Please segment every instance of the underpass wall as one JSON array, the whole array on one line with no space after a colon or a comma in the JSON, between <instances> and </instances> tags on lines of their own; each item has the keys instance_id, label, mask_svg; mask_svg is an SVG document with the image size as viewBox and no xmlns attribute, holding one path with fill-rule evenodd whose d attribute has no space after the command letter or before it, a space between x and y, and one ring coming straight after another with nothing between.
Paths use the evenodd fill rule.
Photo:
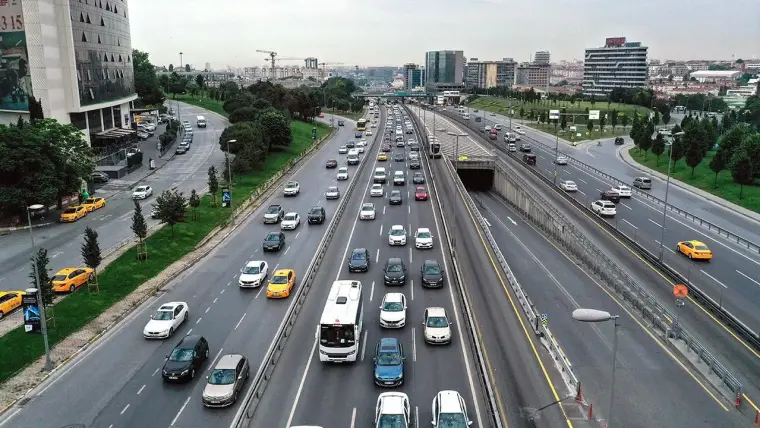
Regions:
<instances>
[{"instance_id":1,"label":"underpass wall","mask_svg":"<svg viewBox=\"0 0 760 428\"><path fill-rule=\"evenodd\" d=\"M494 170L484 169L463 169L459 168L458 174L462 182L468 189L482 191L486 191L490 189L495 182L494 178L495 174Z\"/></svg>"}]
</instances>

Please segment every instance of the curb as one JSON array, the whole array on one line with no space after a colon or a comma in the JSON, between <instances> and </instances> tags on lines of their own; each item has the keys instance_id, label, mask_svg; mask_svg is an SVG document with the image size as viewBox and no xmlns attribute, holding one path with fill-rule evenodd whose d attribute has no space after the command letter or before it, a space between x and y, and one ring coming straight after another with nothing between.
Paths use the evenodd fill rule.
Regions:
<instances>
[{"instance_id":1,"label":"curb","mask_svg":"<svg viewBox=\"0 0 760 428\"><path fill-rule=\"evenodd\" d=\"M30 229L30 227L30 226L21 226L17 227L0 227L0 233L6 232L10 232ZM54 224L54 222L46 222L48 223L44 223L33 225L31 227L34 229L48 226Z\"/></svg>"},{"instance_id":2,"label":"curb","mask_svg":"<svg viewBox=\"0 0 760 428\"><path fill-rule=\"evenodd\" d=\"M674 179L671 175L670 184L692 193L721 208L732 211L743 216L751 221L760 222L760 213L757 213L713 195L700 189L682 182L681 180ZM634 146L630 144L626 144L617 149L617 155L623 162L632 168L655 177L659 179L663 182L667 180L667 176L657 171L641 165L630 157L628 150Z\"/></svg>"}]
</instances>

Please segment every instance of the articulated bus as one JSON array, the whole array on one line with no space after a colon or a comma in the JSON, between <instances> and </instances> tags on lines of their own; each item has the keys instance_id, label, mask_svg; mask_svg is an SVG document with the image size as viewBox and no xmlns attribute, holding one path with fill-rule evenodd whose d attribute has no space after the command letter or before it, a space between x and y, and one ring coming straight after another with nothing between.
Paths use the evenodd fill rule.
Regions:
<instances>
[{"instance_id":1,"label":"articulated bus","mask_svg":"<svg viewBox=\"0 0 760 428\"><path fill-rule=\"evenodd\" d=\"M357 131L365 131L368 121L368 119L362 118L357 121Z\"/></svg>"},{"instance_id":2,"label":"articulated bus","mask_svg":"<svg viewBox=\"0 0 760 428\"><path fill-rule=\"evenodd\" d=\"M363 327L362 285L360 281L346 280L338 280L333 283L318 326L319 352L320 362L355 362L359 353L360 339Z\"/></svg>"}]
</instances>

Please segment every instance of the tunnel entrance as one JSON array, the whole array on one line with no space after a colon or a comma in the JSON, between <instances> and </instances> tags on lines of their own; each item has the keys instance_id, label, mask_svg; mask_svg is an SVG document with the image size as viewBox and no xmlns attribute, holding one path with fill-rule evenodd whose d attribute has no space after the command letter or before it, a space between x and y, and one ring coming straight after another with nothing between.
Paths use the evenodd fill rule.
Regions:
<instances>
[{"instance_id":1,"label":"tunnel entrance","mask_svg":"<svg viewBox=\"0 0 760 428\"><path fill-rule=\"evenodd\" d=\"M468 190L485 191L489 190L492 187L494 179L494 170L488 169L464 169L460 168L458 171L458 175L465 186Z\"/></svg>"}]
</instances>

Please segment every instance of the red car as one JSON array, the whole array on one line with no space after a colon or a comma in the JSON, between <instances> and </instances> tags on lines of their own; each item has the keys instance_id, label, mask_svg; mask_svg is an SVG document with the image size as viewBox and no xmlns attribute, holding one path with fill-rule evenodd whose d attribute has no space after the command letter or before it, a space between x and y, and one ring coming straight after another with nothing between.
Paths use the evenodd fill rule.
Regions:
<instances>
[{"instance_id":1,"label":"red car","mask_svg":"<svg viewBox=\"0 0 760 428\"><path fill-rule=\"evenodd\" d=\"M418 201L424 201L428 200L428 193L424 187L422 186L417 186L415 190L415 200Z\"/></svg>"},{"instance_id":2,"label":"red car","mask_svg":"<svg viewBox=\"0 0 760 428\"><path fill-rule=\"evenodd\" d=\"M392 150L392 146L388 145L384 145L381 150L384 152L391 152Z\"/></svg>"},{"instance_id":3,"label":"red car","mask_svg":"<svg viewBox=\"0 0 760 428\"><path fill-rule=\"evenodd\" d=\"M319 116L319 118L324 118L324 114L320 113Z\"/></svg>"},{"instance_id":4,"label":"red car","mask_svg":"<svg viewBox=\"0 0 760 428\"><path fill-rule=\"evenodd\" d=\"M337 161L338 160L331 159L326 162L326 168L336 168L338 164Z\"/></svg>"}]
</instances>

